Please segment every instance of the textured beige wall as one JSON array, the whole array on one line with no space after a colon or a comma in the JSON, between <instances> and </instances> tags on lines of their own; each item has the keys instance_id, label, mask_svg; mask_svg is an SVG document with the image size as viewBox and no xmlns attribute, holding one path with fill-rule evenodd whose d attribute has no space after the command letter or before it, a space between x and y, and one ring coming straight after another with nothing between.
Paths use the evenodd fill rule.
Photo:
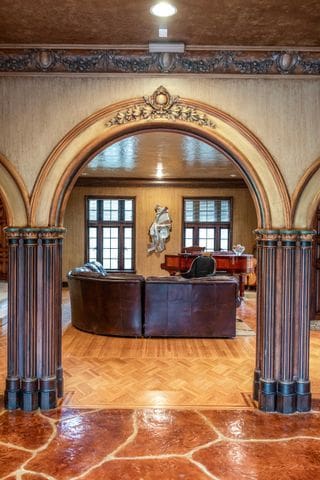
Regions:
<instances>
[{"instance_id":1,"label":"textured beige wall","mask_svg":"<svg viewBox=\"0 0 320 480\"><path fill-rule=\"evenodd\" d=\"M30 192L42 165L54 147L69 130L84 118L105 106L125 99L150 94L162 83L170 92L210 104L226 112L245 124L264 144L276 160L291 194L306 169L320 154L319 130L320 110L320 82L316 80L288 79L232 79L178 78L163 76L150 78L145 77L95 78L62 78L56 77L4 78L0 79L0 125L1 129L0 150L18 168Z\"/></svg>"},{"instance_id":2,"label":"textured beige wall","mask_svg":"<svg viewBox=\"0 0 320 480\"><path fill-rule=\"evenodd\" d=\"M84 226L84 195L103 195L136 196L136 268L138 273L145 275L166 274L160 267L160 263L164 261L164 253L178 253L181 249L182 196L233 196L233 243L240 243L246 246L246 251L250 253L255 240L252 231L257 227L257 219L253 203L248 189L210 189L161 187L113 188L76 187L71 194L65 215L65 224L67 231L64 244L63 265L63 275L76 266L83 264L85 255L84 248L85 239ZM168 207L173 220L173 227L170 238L167 244L166 251L160 254L147 255L147 246L149 242L148 231L154 217L154 206L159 203Z\"/></svg>"}]
</instances>

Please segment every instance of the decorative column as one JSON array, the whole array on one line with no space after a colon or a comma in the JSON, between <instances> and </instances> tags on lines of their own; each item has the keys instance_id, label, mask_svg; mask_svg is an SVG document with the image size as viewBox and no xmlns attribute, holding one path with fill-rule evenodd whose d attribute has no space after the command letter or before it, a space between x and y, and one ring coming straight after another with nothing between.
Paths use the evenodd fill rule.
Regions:
<instances>
[{"instance_id":1,"label":"decorative column","mask_svg":"<svg viewBox=\"0 0 320 480\"><path fill-rule=\"evenodd\" d=\"M275 279L276 275L278 232L274 230L257 230L257 270L258 274L257 283L257 333L256 356L256 367L254 375L254 398L259 401L259 409L267 411L274 411L276 406L276 397L277 385L275 373L275 353L274 349L276 316L276 291L277 287Z\"/></svg>"},{"instance_id":2,"label":"decorative column","mask_svg":"<svg viewBox=\"0 0 320 480\"><path fill-rule=\"evenodd\" d=\"M297 237L296 276L297 281L295 287L295 315L294 319L296 327L295 332L295 350L294 373L296 381L297 405L297 411L304 412L311 410L311 398L309 374L310 334L310 297L312 254L312 240L313 234L309 231L300 231Z\"/></svg>"},{"instance_id":3,"label":"decorative column","mask_svg":"<svg viewBox=\"0 0 320 480\"><path fill-rule=\"evenodd\" d=\"M280 262L279 266L280 278L277 280L279 285L281 281L281 298L278 297L279 303L278 315L280 327L280 349L279 374L277 404L277 411L284 413L291 413L296 411L296 387L294 379L293 368L294 342L294 302L295 288L296 280L301 289L301 279L296 278L295 260L296 254L296 243L297 235L296 231L284 230L279 232L279 238Z\"/></svg>"},{"instance_id":4,"label":"decorative column","mask_svg":"<svg viewBox=\"0 0 320 480\"><path fill-rule=\"evenodd\" d=\"M29 411L40 407L44 409L53 408L57 405L58 387L57 376L61 377L61 373L58 367L61 344L59 337L61 325L61 244L64 228L6 228L9 245L9 262L8 297L9 302L8 321L8 372L5 395L5 406L9 409L20 408ZM61 386L62 379L58 381Z\"/></svg>"},{"instance_id":5,"label":"decorative column","mask_svg":"<svg viewBox=\"0 0 320 480\"><path fill-rule=\"evenodd\" d=\"M296 411L309 411L311 407L311 398L309 376L309 317L312 231L286 230L256 230L258 251L257 262L258 277L257 286L257 350L256 367L254 375L254 398L258 401L260 409L266 411L277 411L283 413L292 413Z\"/></svg>"}]
</instances>

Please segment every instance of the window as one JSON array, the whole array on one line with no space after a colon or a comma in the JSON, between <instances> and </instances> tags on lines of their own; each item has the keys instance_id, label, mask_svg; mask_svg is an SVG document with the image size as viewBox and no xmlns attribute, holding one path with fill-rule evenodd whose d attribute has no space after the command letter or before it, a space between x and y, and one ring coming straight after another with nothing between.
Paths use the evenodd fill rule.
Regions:
<instances>
[{"instance_id":1,"label":"window","mask_svg":"<svg viewBox=\"0 0 320 480\"><path fill-rule=\"evenodd\" d=\"M196 246L202 246L208 251L231 250L232 204L232 198L184 198L183 203L183 215L184 219L183 230L183 247Z\"/></svg>"},{"instance_id":2,"label":"window","mask_svg":"<svg viewBox=\"0 0 320 480\"><path fill-rule=\"evenodd\" d=\"M86 209L87 261L99 261L106 270L129 271L134 270L134 214L135 202L133 198L98 198L86 197Z\"/></svg>"}]
</instances>

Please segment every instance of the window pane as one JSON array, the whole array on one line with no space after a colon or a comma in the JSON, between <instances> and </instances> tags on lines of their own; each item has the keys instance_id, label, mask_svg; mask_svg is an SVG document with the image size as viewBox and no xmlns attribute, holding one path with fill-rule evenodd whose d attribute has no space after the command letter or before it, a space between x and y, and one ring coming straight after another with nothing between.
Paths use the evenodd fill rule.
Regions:
<instances>
[{"instance_id":1,"label":"window pane","mask_svg":"<svg viewBox=\"0 0 320 480\"><path fill-rule=\"evenodd\" d=\"M89 262L94 261L98 260L97 259L97 249L89 249Z\"/></svg>"},{"instance_id":2,"label":"window pane","mask_svg":"<svg viewBox=\"0 0 320 480\"><path fill-rule=\"evenodd\" d=\"M124 203L124 220L127 221L132 221L133 219L133 201L131 200L125 200Z\"/></svg>"},{"instance_id":3,"label":"window pane","mask_svg":"<svg viewBox=\"0 0 320 480\"><path fill-rule=\"evenodd\" d=\"M106 221L118 221L119 219L119 201L117 200L111 200L107 199L109 200L103 200L103 220Z\"/></svg>"},{"instance_id":4,"label":"window pane","mask_svg":"<svg viewBox=\"0 0 320 480\"><path fill-rule=\"evenodd\" d=\"M194 201L192 200L185 200L184 204L185 216L185 221L188 222L194 221Z\"/></svg>"},{"instance_id":5,"label":"window pane","mask_svg":"<svg viewBox=\"0 0 320 480\"><path fill-rule=\"evenodd\" d=\"M97 248L97 243L96 239L92 238L94 239L89 239L89 247L90 249L94 249Z\"/></svg>"},{"instance_id":6,"label":"window pane","mask_svg":"<svg viewBox=\"0 0 320 480\"><path fill-rule=\"evenodd\" d=\"M204 222L208 221L207 218L207 201L203 200L202 202L202 199L199 203L199 220L200 222Z\"/></svg>"},{"instance_id":7,"label":"window pane","mask_svg":"<svg viewBox=\"0 0 320 480\"><path fill-rule=\"evenodd\" d=\"M131 239L126 238L124 242L124 249L127 250L125 249L130 249L130 251L132 247L132 243Z\"/></svg>"},{"instance_id":8,"label":"window pane","mask_svg":"<svg viewBox=\"0 0 320 480\"><path fill-rule=\"evenodd\" d=\"M111 264L110 269L118 269L118 261L113 259L111 259L110 264L110 266Z\"/></svg>"},{"instance_id":9,"label":"window pane","mask_svg":"<svg viewBox=\"0 0 320 480\"><path fill-rule=\"evenodd\" d=\"M228 250L229 246L229 229L225 228L221 228L220 231L220 249L223 250Z\"/></svg>"},{"instance_id":10,"label":"window pane","mask_svg":"<svg viewBox=\"0 0 320 480\"><path fill-rule=\"evenodd\" d=\"M130 227L125 227L124 230L124 237L127 239L131 239L132 237L132 228Z\"/></svg>"},{"instance_id":11,"label":"window pane","mask_svg":"<svg viewBox=\"0 0 320 480\"><path fill-rule=\"evenodd\" d=\"M111 269L111 263L110 259L104 258L103 257L103 262L102 262L104 269L109 270Z\"/></svg>"},{"instance_id":12,"label":"window pane","mask_svg":"<svg viewBox=\"0 0 320 480\"><path fill-rule=\"evenodd\" d=\"M88 229L89 239L88 237L89 256L88 261L96 261L97 259L97 228L95 227L91 227Z\"/></svg>"},{"instance_id":13,"label":"window pane","mask_svg":"<svg viewBox=\"0 0 320 480\"><path fill-rule=\"evenodd\" d=\"M119 242L118 235L119 237L119 232L118 228L112 227L103 227L103 264L104 268L109 269L119 269Z\"/></svg>"},{"instance_id":14,"label":"window pane","mask_svg":"<svg viewBox=\"0 0 320 480\"><path fill-rule=\"evenodd\" d=\"M229 222L230 220L230 201L228 200L221 200L221 221L224 222Z\"/></svg>"},{"instance_id":15,"label":"window pane","mask_svg":"<svg viewBox=\"0 0 320 480\"><path fill-rule=\"evenodd\" d=\"M98 220L97 219L97 200L89 200L89 220L94 221Z\"/></svg>"},{"instance_id":16,"label":"window pane","mask_svg":"<svg viewBox=\"0 0 320 480\"><path fill-rule=\"evenodd\" d=\"M220 250L227 250L229 249L229 245L227 240L221 240L220 243Z\"/></svg>"},{"instance_id":17,"label":"window pane","mask_svg":"<svg viewBox=\"0 0 320 480\"><path fill-rule=\"evenodd\" d=\"M97 238L97 228L93 227L90 227L89 230L89 238Z\"/></svg>"},{"instance_id":18,"label":"window pane","mask_svg":"<svg viewBox=\"0 0 320 480\"><path fill-rule=\"evenodd\" d=\"M193 228L185 228L184 242L184 246L187 247L192 246L193 244Z\"/></svg>"},{"instance_id":19,"label":"window pane","mask_svg":"<svg viewBox=\"0 0 320 480\"><path fill-rule=\"evenodd\" d=\"M214 251L214 247L215 229L211 228L199 228L199 246L204 247L208 251Z\"/></svg>"},{"instance_id":20,"label":"window pane","mask_svg":"<svg viewBox=\"0 0 320 480\"><path fill-rule=\"evenodd\" d=\"M132 259L129 259L125 258L124 263L124 269L129 270L133 269L132 268Z\"/></svg>"}]
</instances>

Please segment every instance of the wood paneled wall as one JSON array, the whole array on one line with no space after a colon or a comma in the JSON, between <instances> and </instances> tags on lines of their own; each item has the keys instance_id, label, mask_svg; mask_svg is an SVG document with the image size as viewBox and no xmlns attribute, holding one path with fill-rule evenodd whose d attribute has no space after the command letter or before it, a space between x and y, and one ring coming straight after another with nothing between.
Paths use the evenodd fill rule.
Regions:
<instances>
[{"instance_id":1,"label":"wood paneled wall","mask_svg":"<svg viewBox=\"0 0 320 480\"><path fill-rule=\"evenodd\" d=\"M64 243L63 264L63 280L70 269L83 264L85 253L85 216L84 209L85 203L84 196L89 195L136 196L136 272L143 275L163 275L167 273L159 268L164 259L164 253L177 253L181 250L182 200L183 196L224 196L233 197L233 243L240 243L246 246L246 252L250 253L255 242L253 231L257 226L257 219L255 209L248 188L225 189L211 188L151 187L79 187L74 188L67 207L64 221L64 225L67 230ZM148 254L147 245L150 241L148 234L149 228L154 218L154 208L156 204L167 205L173 220L173 226L169 241L167 242L165 252Z\"/></svg>"}]
</instances>

